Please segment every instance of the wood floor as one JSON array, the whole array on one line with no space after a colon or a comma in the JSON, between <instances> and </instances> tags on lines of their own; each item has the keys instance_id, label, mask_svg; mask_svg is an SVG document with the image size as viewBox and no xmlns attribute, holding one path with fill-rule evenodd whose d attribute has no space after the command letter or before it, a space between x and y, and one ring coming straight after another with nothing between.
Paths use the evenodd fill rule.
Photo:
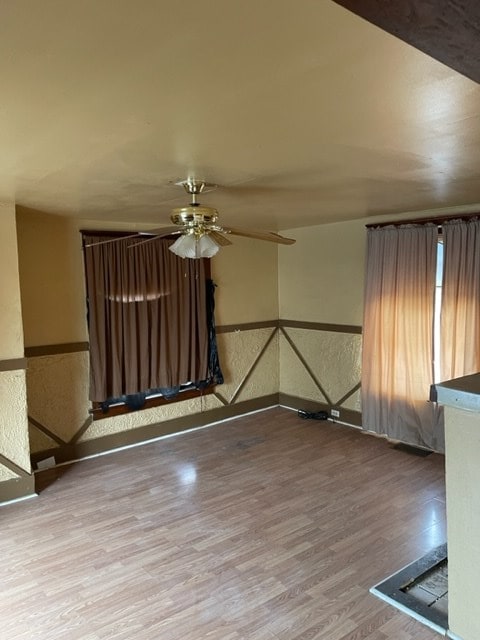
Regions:
<instances>
[{"instance_id":1,"label":"wood floor","mask_svg":"<svg viewBox=\"0 0 480 640\"><path fill-rule=\"evenodd\" d=\"M0 509L2 557L0 595L1 637L6 640L106 640L316 640L437 640L440 636L368 593L370 587L445 540L444 468L442 456L433 455L423 458L392 449L388 442L336 424L298 419L295 413L278 408L200 430L39 474L40 497Z\"/></svg>"}]
</instances>

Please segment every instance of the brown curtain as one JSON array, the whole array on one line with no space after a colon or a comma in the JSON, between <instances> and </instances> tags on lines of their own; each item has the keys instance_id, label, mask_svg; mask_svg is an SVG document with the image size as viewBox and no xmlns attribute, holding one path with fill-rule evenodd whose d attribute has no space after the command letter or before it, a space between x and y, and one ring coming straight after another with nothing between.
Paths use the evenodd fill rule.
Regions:
<instances>
[{"instance_id":1,"label":"brown curtain","mask_svg":"<svg viewBox=\"0 0 480 640\"><path fill-rule=\"evenodd\" d=\"M158 239L132 248L138 239L126 239L84 248L89 321L90 347L90 399L97 402L153 389L177 387L182 384L204 380L208 377L208 339L205 265L203 260L182 260L167 249L172 240ZM89 245L106 240L106 236L83 235Z\"/></svg>"},{"instance_id":2,"label":"brown curtain","mask_svg":"<svg viewBox=\"0 0 480 640\"><path fill-rule=\"evenodd\" d=\"M433 382L433 323L435 291L437 229L436 225L410 226L403 227L368 228L362 364L362 412L364 428L410 444L424 446L438 450L443 448L443 432L441 415L436 404L429 402L430 386Z\"/></svg>"},{"instance_id":3,"label":"brown curtain","mask_svg":"<svg viewBox=\"0 0 480 640\"><path fill-rule=\"evenodd\" d=\"M480 220L457 220L443 224L444 262L441 315L441 376L444 381L480 371Z\"/></svg>"}]
</instances>

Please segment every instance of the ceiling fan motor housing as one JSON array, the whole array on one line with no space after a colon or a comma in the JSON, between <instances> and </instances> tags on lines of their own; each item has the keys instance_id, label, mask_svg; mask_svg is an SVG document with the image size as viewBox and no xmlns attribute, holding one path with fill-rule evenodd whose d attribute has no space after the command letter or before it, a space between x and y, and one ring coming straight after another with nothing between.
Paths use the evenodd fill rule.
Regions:
<instances>
[{"instance_id":1,"label":"ceiling fan motor housing","mask_svg":"<svg viewBox=\"0 0 480 640\"><path fill-rule=\"evenodd\" d=\"M209 207L197 205L188 205L190 206L181 207L173 209L171 216L171 221L177 225L192 229L207 229L210 225L214 225L218 218L218 212L216 209Z\"/></svg>"}]
</instances>

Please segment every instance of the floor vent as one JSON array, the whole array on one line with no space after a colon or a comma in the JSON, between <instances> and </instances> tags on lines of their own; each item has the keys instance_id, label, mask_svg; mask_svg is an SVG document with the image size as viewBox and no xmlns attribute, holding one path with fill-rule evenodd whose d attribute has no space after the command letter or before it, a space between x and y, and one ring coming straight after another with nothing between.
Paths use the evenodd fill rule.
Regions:
<instances>
[{"instance_id":1,"label":"floor vent","mask_svg":"<svg viewBox=\"0 0 480 640\"><path fill-rule=\"evenodd\" d=\"M448 627L448 570L447 547L446 543L436 548L421 558L370 589L371 593L425 624L444 636Z\"/></svg>"},{"instance_id":2,"label":"floor vent","mask_svg":"<svg viewBox=\"0 0 480 640\"><path fill-rule=\"evenodd\" d=\"M426 457L432 454L431 450L421 448L411 445L403 443L398 443L393 446L393 449L421 457Z\"/></svg>"}]
</instances>

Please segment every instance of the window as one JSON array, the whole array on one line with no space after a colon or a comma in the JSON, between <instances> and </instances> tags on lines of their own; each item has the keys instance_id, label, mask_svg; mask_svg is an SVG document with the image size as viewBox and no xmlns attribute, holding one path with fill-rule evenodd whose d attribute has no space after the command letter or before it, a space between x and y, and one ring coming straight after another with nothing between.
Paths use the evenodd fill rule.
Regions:
<instances>
[{"instance_id":1,"label":"window","mask_svg":"<svg viewBox=\"0 0 480 640\"><path fill-rule=\"evenodd\" d=\"M111 407L107 415L164 403L181 393L182 400L188 395L205 393L208 388L223 381L217 357L213 311L213 284L210 279L208 260L182 260L168 250L171 239L158 238L147 242L138 238L120 238L114 234L101 236L92 232L83 232L90 346L90 398L94 404L94 417L105 417L103 412ZM112 239L116 242L103 242Z\"/></svg>"},{"instance_id":2,"label":"window","mask_svg":"<svg viewBox=\"0 0 480 640\"><path fill-rule=\"evenodd\" d=\"M443 268L443 239L440 234L437 242L436 265L435 300L434 305L433 340L433 382L436 383L442 381L441 368L441 314L442 292Z\"/></svg>"},{"instance_id":3,"label":"window","mask_svg":"<svg viewBox=\"0 0 480 640\"><path fill-rule=\"evenodd\" d=\"M452 379L479 371L480 364L480 221L474 218L466 220L449 220L441 223L441 238L438 222L386 226L368 229L362 365L362 413L365 428L411 444L443 450L443 414L441 408L429 401L430 387L435 381Z\"/></svg>"}]
</instances>

